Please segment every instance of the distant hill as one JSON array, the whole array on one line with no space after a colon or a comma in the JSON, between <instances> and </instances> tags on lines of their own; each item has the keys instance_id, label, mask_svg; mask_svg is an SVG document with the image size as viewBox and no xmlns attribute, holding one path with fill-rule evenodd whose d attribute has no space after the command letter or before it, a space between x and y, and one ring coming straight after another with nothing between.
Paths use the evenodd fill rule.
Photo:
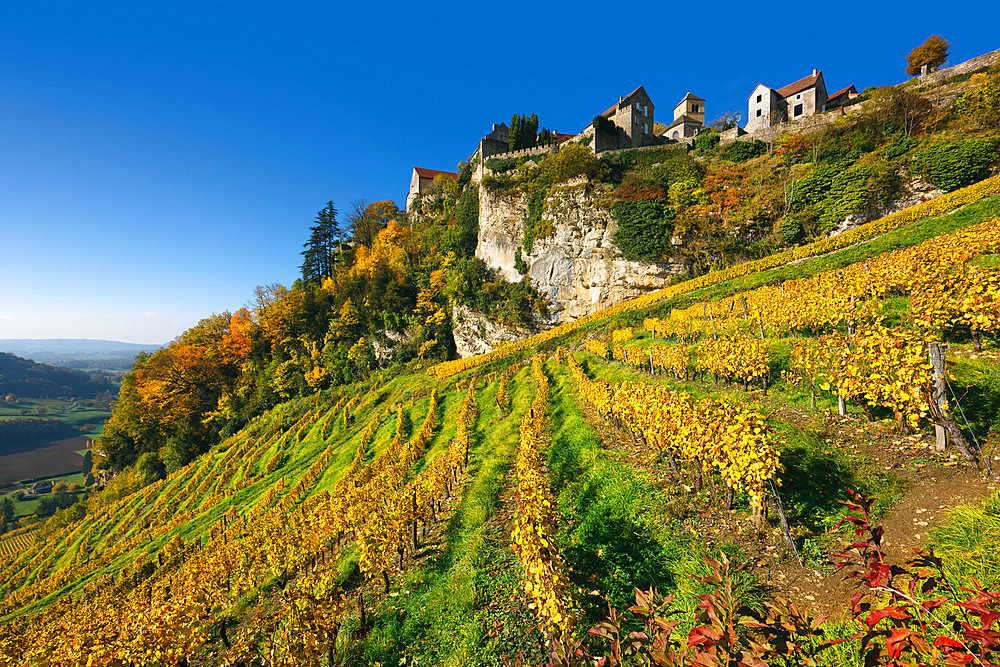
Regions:
<instances>
[{"instance_id":1,"label":"distant hill","mask_svg":"<svg viewBox=\"0 0 1000 667\"><path fill-rule=\"evenodd\" d=\"M154 344L136 344L117 341L86 339L0 339L0 351L16 355L40 363L86 370L129 370L139 352L152 352L163 346Z\"/></svg>"},{"instance_id":2,"label":"distant hill","mask_svg":"<svg viewBox=\"0 0 1000 667\"><path fill-rule=\"evenodd\" d=\"M0 352L0 395L13 394L18 397L51 398L63 396L81 398L93 398L100 394L117 391L115 386L108 378L90 375L81 371L41 364L9 353Z\"/></svg>"}]
</instances>

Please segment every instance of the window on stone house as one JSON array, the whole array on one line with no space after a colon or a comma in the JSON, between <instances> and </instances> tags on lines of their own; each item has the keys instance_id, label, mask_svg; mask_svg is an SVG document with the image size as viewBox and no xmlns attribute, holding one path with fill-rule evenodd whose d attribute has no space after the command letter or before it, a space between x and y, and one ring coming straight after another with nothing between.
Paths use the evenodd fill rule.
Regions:
<instances>
[{"instance_id":1,"label":"window on stone house","mask_svg":"<svg viewBox=\"0 0 1000 667\"><path fill-rule=\"evenodd\" d=\"M695 104L693 106L693 113L698 113L699 109L699 105Z\"/></svg>"},{"instance_id":2,"label":"window on stone house","mask_svg":"<svg viewBox=\"0 0 1000 667\"><path fill-rule=\"evenodd\" d=\"M649 127L648 123L643 123L643 133L648 134L649 132Z\"/></svg>"},{"instance_id":3,"label":"window on stone house","mask_svg":"<svg viewBox=\"0 0 1000 667\"><path fill-rule=\"evenodd\" d=\"M801 94L797 94L796 97L796 99L801 99Z\"/></svg>"},{"instance_id":4,"label":"window on stone house","mask_svg":"<svg viewBox=\"0 0 1000 667\"><path fill-rule=\"evenodd\" d=\"M762 100L762 95L758 95L756 100L759 104Z\"/></svg>"},{"instance_id":5,"label":"window on stone house","mask_svg":"<svg viewBox=\"0 0 1000 667\"><path fill-rule=\"evenodd\" d=\"M793 117L798 117L796 116L802 115L803 108L803 104L798 104L793 107Z\"/></svg>"},{"instance_id":6,"label":"window on stone house","mask_svg":"<svg viewBox=\"0 0 1000 667\"><path fill-rule=\"evenodd\" d=\"M756 112L756 116L759 117L762 115L762 111L761 109L757 109Z\"/></svg>"}]
</instances>

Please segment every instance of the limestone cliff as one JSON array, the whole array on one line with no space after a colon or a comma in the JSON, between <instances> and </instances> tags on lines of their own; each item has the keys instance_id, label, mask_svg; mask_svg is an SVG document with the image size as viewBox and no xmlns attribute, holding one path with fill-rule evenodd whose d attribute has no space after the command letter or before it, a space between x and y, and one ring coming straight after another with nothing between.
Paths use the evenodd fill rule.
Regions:
<instances>
[{"instance_id":1,"label":"limestone cliff","mask_svg":"<svg viewBox=\"0 0 1000 667\"><path fill-rule=\"evenodd\" d=\"M508 327L493 322L484 315L461 305L454 305L452 313L452 320L453 334L457 354L463 358L490 352L503 342L517 340L530 336L531 332L520 328Z\"/></svg>"},{"instance_id":2,"label":"limestone cliff","mask_svg":"<svg viewBox=\"0 0 1000 667\"><path fill-rule=\"evenodd\" d=\"M554 232L543 238L535 239L530 253L523 256L532 285L550 301L548 324L552 324L575 319L668 284L671 276L684 272L686 264L680 257L664 263L635 262L622 259L612 239L617 226L609 206L592 194L587 183L580 182L557 188L549 194L541 218L552 222ZM516 281L522 277L514 265L516 250L522 247L528 200L524 194L499 193L484 187L480 189L479 235L476 255L501 272L507 280Z\"/></svg>"}]
</instances>

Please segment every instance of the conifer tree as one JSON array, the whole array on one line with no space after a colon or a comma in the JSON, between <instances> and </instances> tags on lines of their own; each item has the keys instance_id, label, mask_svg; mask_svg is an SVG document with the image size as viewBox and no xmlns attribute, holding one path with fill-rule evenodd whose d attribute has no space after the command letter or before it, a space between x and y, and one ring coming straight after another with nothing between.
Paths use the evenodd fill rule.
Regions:
<instances>
[{"instance_id":1,"label":"conifer tree","mask_svg":"<svg viewBox=\"0 0 1000 667\"><path fill-rule=\"evenodd\" d=\"M320 282L325 278L333 275L337 247L343 235L336 218L337 211L333 202L329 201L326 206L316 216L315 223L310 229L310 239L302 246L306 249L301 252L303 261L300 267L303 281L308 282Z\"/></svg>"}]
</instances>

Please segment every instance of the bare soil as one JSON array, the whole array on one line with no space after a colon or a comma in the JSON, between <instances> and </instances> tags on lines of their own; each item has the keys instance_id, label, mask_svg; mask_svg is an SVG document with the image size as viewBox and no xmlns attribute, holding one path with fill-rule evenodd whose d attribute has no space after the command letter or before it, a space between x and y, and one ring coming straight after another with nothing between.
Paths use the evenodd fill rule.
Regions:
<instances>
[{"instance_id":1,"label":"bare soil","mask_svg":"<svg viewBox=\"0 0 1000 667\"><path fill-rule=\"evenodd\" d=\"M0 455L0 486L20 480L51 476L80 471L84 458L77 452L86 448L89 437L80 435L43 444L30 450Z\"/></svg>"}]
</instances>

